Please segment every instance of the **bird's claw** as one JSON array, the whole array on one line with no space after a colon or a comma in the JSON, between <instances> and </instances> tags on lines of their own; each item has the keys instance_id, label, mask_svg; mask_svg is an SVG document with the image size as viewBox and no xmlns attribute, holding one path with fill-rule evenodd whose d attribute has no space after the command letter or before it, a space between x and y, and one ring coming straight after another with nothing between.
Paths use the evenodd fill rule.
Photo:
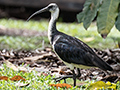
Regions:
<instances>
[{"instance_id":1,"label":"bird's claw","mask_svg":"<svg viewBox=\"0 0 120 90\"><path fill-rule=\"evenodd\" d=\"M55 78L52 79L55 80L56 82L60 82L59 81L64 79L64 83L66 83L66 79L69 78L73 78L73 75L64 75L66 76L62 76Z\"/></svg>"}]
</instances>

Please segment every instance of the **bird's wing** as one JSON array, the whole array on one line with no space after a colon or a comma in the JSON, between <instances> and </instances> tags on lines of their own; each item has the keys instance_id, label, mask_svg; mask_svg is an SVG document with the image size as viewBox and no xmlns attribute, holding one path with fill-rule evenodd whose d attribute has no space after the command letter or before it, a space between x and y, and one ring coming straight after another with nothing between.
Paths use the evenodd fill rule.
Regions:
<instances>
[{"instance_id":1,"label":"bird's wing","mask_svg":"<svg viewBox=\"0 0 120 90\"><path fill-rule=\"evenodd\" d=\"M71 63L80 64L88 66L95 66L92 62L92 58L95 56L92 55L88 52L87 52L83 49L82 48L71 45L68 44L70 43L65 42L67 43L63 42L58 42L60 43L56 43L54 46L54 49L55 51L62 60L66 62Z\"/></svg>"},{"instance_id":2,"label":"bird's wing","mask_svg":"<svg viewBox=\"0 0 120 90\"><path fill-rule=\"evenodd\" d=\"M55 51L62 60L69 63L79 64L87 66L95 66L100 68L104 70L112 70L112 68L105 62L94 53L93 50L81 41L77 41L77 43L75 42L76 43L71 43L71 41L66 41L70 39L63 40L65 39L60 39L62 40L58 40L54 45L54 49ZM80 44L77 44L78 43Z\"/></svg>"}]
</instances>

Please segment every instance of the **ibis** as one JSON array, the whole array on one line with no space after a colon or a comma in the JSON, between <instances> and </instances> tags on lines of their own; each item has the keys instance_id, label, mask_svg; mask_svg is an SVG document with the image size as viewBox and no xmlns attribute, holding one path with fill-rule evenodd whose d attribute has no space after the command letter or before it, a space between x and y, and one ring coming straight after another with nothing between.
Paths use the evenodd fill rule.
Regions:
<instances>
[{"instance_id":1,"label":"ibis","mask_svg":"<svg viewBox=\"0 0 120 90\"><path fill-rule=\"evenodd\" d=\"M56 82L57 81L64 79L65 80L67 78L73 78L74 82L74 86L76 86L76 80L77 76L81 76L81 74L80 73L76 74L74 70L76 67L79 72L80 72L79 68L84 68L82 69L86 68L97 67L105 71L110 70L108 71L112 71L113 70L111 66L100 58L89 46L80 40L76 38L61 32L57 30L56 23L57 20L59 16L59 8L57 4L53 3L50 4L44 8L37 11L30 16L27 20L27 21L35 15L43 12L48 11L51 13L51 17L48 28L48 38L53 49L57 56L70 68L73 74L74 75L68 75L61 77L56 78ZM67 25L66 27L68 27Z\"/></svg>"}]
</instances>

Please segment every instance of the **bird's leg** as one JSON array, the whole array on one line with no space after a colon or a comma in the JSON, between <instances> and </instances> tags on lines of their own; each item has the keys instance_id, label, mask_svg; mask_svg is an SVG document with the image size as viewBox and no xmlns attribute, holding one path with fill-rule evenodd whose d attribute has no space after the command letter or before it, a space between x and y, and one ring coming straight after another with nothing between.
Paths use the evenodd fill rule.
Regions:
<instances>
[{"instance_id":1,"label":"bird's leg","mask_svg":"<svg viewBox=\"0 0 120 90\"><path fill-rule=\"evenodd\" d=\"M77 75L76 75L74 70L72 70L73 74L74 86L75 88L76 84L76 78L81 76L80 70L81 69L77 68Z\"/></svg>"},{"instance_id":2,"label":"bird's leg","mask_svg":"<svg viewBox=\"0 0 120 90\"><path fill-rule=\"evenodd\" d=\"M76 77L80 77L81 75L80 70L81 69L77 68L77 73Z\"/></svg>"},{"instance_id":3,"label":"bird's leg","mask_svg":"<svg viewBox=\"0 0 120 90\"><path fill-rule=\"evenodd\" d=\"M74 70L72 70L73 74L74 86L75 88L76 84L76 75Z\"/></svg>"},{"instance_id":4,"label":"bird's leg","mask_svg":"<svg viewBox=\"0 0 120 90\"><path fill-rule=\"evenodd\" d=\"M61 76L56 78L52 78L57 82L58 82L63 79L64 79L64 83L66 83L66 79L69 78L73 78L73 75L64 75L66 76Z\"/></svg>"},{"instance_id":5,"label":"bird's leg","mask_svg":"<svg viewBox=\"0 0 120 90\"><path fill-rule=\"evenodd\" d=\"M64 79L64 83L66 83L66 79L69 78L73 78L74 82L74 86L76 86L76 78L81 76L80 70L81 69L77 68L77 75L76 75L74 70L72 70L73 75L69 75L61 76L56 78L52 78L57 82Z\"/></svg>"}]
</instances>

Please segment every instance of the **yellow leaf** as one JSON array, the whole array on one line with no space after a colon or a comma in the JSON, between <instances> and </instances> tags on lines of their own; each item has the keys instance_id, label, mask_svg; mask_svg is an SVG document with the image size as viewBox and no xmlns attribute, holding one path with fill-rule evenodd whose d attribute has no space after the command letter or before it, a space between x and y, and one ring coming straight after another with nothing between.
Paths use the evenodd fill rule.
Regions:
<instances>
[{"instance_id":1,"label":"yellow leaf","mask_svg":"<svg viewBox=\"0 0 120 90\"><path fill-rule=\"evenodd\" d=\"M111 84L112 83L108 81L106 84L110 86Z\"/></svg>"},{"instance_id":2,"label":"yellow leaf","mask_svg":"<svg viewBox=\"0 0 120 90\"><path fill-rule=\"evenodd\" d=\"M109 82L106 83L102 81L98 81L94 83L93 83L88 86L86 90L89 90L87 89L92 90L96 90L105 89L116 90L116 84L113 84Z\"/></svg>"}]
</instances>

